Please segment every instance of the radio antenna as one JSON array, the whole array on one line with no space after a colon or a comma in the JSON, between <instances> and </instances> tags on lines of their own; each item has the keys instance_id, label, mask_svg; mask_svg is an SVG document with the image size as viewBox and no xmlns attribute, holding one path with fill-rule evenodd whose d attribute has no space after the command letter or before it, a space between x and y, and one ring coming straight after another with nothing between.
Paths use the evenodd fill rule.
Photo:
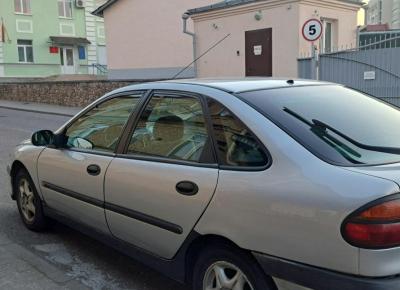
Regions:
<instances>
[{"instance_id":1,"label":"radio antenna","mask_svg":"<svg viewBox=\"0 0 400 290\"><path fill-rule=\"evenodd\" d=\"M191 66L204 56L207 54L216 47L228 38L231 34L230 33L228 34L216 43L213 45L207 50L193 61L188 65L185 67L175 75L172 79L173 80L175 79L185 71Z\"/></svg>"}]
</instances>

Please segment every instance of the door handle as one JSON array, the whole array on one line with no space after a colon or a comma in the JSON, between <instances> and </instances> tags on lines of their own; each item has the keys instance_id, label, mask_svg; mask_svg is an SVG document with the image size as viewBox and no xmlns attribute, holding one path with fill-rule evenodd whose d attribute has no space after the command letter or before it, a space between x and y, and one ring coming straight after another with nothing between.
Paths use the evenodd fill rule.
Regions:
<instances>
[{"instance_id":1,"label":"door handle","mask_svg":"<svg viewBox=\"0 0 400 290\"><path fill-rule=\"evenodd\" d=\"M177 192L183 195L189 196L193 196L197 194L199 190L198 186L194 183L190 181L182 181L178 183L177 182L176 188Z\"/></svg>"},{"instance_id":2,"label":"door handle","mask_svg":"<svg viewBox=\"0 0 400 290\"><path fill-rule=\"evenodd\" d=\"M87 168L87 173L90 175L94 176L98 176L101 172L101 168L97 165L92 164L94 165L89 165Z\"/></svg>"}]
</instances>

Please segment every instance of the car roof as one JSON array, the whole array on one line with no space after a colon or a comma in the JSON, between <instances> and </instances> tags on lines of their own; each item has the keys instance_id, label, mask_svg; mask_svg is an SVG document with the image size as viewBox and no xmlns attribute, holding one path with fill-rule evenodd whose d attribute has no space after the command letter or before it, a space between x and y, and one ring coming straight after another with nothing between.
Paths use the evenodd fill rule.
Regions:
<instances>
[{"instance_id":1,"label":"car roof","mask_svg":"<svg viewBox=\"0 0 400 290\"><path fill-rule=\"evenodd\" d=\"M304 86L331 85L332 83L316 81L312 80L295 79L271 78L241 78L236 79L232 78L228 79L218 79L214 78L212 79L193 79L179 80L165 81L165 83L171 83L188 84L204 86L210 87L222 90L227 92L234 93L241 93L247 91L251 91L271 89L284 88Z\"/></svg>"},{"instance_id":2,"label":"car roof","mask_svg":"<svg viewBox=\"0 0 400 290\"><path fill-rule=\"evenodd\" d=\"M107 97L116 93L123 93L130 90L173 89L179 89L179 87L184 86L188 89L187 86L195 86L206 87L221 90L232 94L252 91L299 87L309 86L336 85L332 83L310 80L299 79L257 78L229 78L221 79L216 78L208 79L185 79L153 82L147 83L140 83L117 89L103 97Z\"/></svg>"}]
</instances>

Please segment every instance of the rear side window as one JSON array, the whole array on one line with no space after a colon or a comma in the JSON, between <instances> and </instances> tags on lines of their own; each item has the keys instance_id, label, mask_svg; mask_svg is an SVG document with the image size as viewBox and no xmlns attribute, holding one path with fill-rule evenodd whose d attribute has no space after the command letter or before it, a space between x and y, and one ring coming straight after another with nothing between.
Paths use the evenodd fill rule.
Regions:
<instances>
[{"instance_id":1,"label":"rear side window","mask_svg":"<svg viewBox=\"0 0 400 290\"><path fill-rule=\"evenodd\" d=\"M209 139L202 107L200 100L194 97L184 96L172 96L154 95L144 111L132 136L128 149L128 154L152 156L184 161L189 161L197 163L203 163L207 150Z\"/></svg>"},{"instance_id":2,"label":"rear side window","mask_svg":"<svg viewBox=\"0 0 400 290\"><path fill-rule=\"evenodd\" d=\"M259 140L255 136L234 114L221 104L215 100L209 99L208 104L217 147L217 152L220 164L225 166L234 167L265 167L268 163L268 157L263 148Z\"/></svg>"}]
</instances>

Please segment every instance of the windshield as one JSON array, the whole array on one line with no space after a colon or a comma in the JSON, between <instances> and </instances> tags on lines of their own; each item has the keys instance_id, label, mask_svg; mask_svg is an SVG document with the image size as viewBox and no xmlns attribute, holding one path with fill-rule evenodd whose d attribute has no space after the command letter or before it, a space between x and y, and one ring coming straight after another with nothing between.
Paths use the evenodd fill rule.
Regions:
<instances>
[{"instance_id":1,"label":"windshield","mask_svg":"<svg viewBox=\"0 0 400 290\"><path fill-rule=\"evenodd\" d=\"M397 108L353 90L341 86L331 85L318 86L296 87L290 88L249 92L238 95L257 108L271 120L283 129L299 142L316 155L328 162L346 166L357 165L373 165L400 162L400 112Z\"/></svg>"}]
</instances>

